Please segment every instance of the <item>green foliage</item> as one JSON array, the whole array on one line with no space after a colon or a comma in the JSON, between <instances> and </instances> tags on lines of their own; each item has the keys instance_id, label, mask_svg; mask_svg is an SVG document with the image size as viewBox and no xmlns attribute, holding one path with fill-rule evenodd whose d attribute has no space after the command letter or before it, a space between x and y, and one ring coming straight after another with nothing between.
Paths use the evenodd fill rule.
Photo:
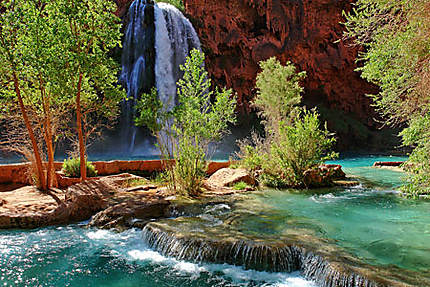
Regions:
<instances>
[{"instance_id":1,"label":"green foliage","mask_svg":"<svg viewBox=\"0 0 430 287\"><path fill-rule=\"evenodd\" d=\"M14 116L17 106L12 78L13 73L17 74L24 103L39 133L46 128L46 121L50 120L54 142L63 135L72 137L74 128L70 122L79 88L79 75L83 77L80 92L85 134L88 137L98 131L97 127L111 122L118 113L118 102L125 95L117 84L117 74L120 66L108 56L112 49L120 45L121 35L121 20L113 14L117 7L110 1L70 0L51 1L41 0L2 1L1 26L0 33L0 61L5 64L0 66L0 104L5 115Z\"/></svg>"},{"instance_id":2,"label":"green foliage","mask_svg":"<svg viewBox=\"0 0 430 287\"><path fill-rule=\"evenodd\" d=\"M281 175L281 178L286 179L289 184L295 186L299 186L303 184L303 176L305 171L321 164L328 160L336 158L337 154L333 152L327 153L332 147L336 139L332 137L327 128L321 129L320 127L319 114L315 111L309 111L303 110L295 116L290 126L281 121L280 125L280 132L279 141L276 141L271 144L270 156L265 169L274 175Z\"/></svg>"},{"instance_id":3,"label":"green foliage","mask_svg":"<svg viewBox=\"0 0 430 287\"><path fill-rule=\"evenodd\" d=\"M182 0L164 0L160 1L157 2L163 2L168 3L174 6L183 12L185 10L184 5Z\"/></svg>"},{"instance_id":4,"label":"green foliage","mask_svg":"<svg viewBox=\"0 0 430 287\"><path fill-rule=\"evenodd\" d=\"M150 94L144 93L138 101L135 107L137 114L135 120L135 124L138 126L146 126L152 133L156 134L162 130L162 124L160 123L160 119L163 115L163 104L159 98L156 88L152 88Z\"/></svg>"},{"instance_id":5,"label":"green foliage","mask_svg":"<svg viewBox=\"0 0 430 287\"><path fill-rule=\"evenodd\" d=\"M244 168L245 168L253 173L258 170L262 169L263 164L266 159L266 149L267 141L258 136L254 131L250 137L243 140L238 141L239 150L236 154L237 157L241 159L239 165Z\"/></svg>"},{"instance_id":6,"label":"green foliage","mask_svg":"<svg viewBox=\"0 0 430 287\"><path fill-rule=\"evenodd\" d=\"M169 180L173 188L178 187L181 192L193 196L198 195L201 190L202 183L207 167L207 161L210 156L209 144L221 140L222 136L228 131L228 124L235 122L234 110L236 101L232 94L231 90L211 90L211 81L204 67L204 53L194 49L187 58L186 63L179 68L184 72L183 78L178 81L178 97L179 105L170 111L164 108L154 88L150 94L144 94L138 104L136 123L140 125L146 125L157 138L162 157L166 160L169 173ZM168 164L171 158L175 159L175 165Z\"/></svg>"},{"instance_id":7,"label":"green foliage","mask_svg":"<svg viewBox=\"0 0 430 287\"><path fill-rule=\"evenodd\" d=\"M71 159L64 160L63 167L63 171L66 176L74 178L79 178L81 173L80 172L80 159L78 158L69 158ZM93 177L97 176L97 172L94 166L91 162L87 161L86 160L87 176L89 177Z\"/></svg>"},{"instance_id":8,"label":"green foliage","mask_svg":"<svg viewBox=\"0 0 430 287\"><path fill-rule=\"evenodd\" d=\"M112 1L94 0L59 0L52 3L49 7L49 12L52 17L55 28L56 42L62 45L57 45L59 50L56 61L56 79L59 83L60 93L73 104L76 100L79 90L79 76L83 76L80 93L83 117L84 130L89 131L96 124L104 121L108 122L118 115L118 103L125 95L123 90L119 88L117 77L120 67L110 55L111 50L121 45L121 19L115 15L116 5Z\"/></svg>"},{"instance_id":9,"label":"green foliage","mask_svg":"<svg viewBox=\"0 0 430 287\"><path fill-rule=\"evenodd\" d=\"M300 85L300 81L304 79L307 73L303 72L296 73L296 68L291 62L287 62L285 66L280 63L275 57L273 57L265 61L260 61L260 66L262 70L258 75L256 81L256 86L258 90L257 96L252 104L258 109L260 114L266 121L266 132L275 134L279 133L279 124L282 120L288 122L294 108L297 105L301 102L301 94L304 90Z\"/></svg>"},{"instance_id":10,"label":"green foliage","mask_svg":"<svg viewBox=\"0 0 430 287\"><path fill-rule=\"evenodd\" d=\"M237 182L237 183L233 185L233 189L236 190L245 190L248 186L246 182L240 181L242 182Z\"/></svg>"},{"instance_id":11,"label":"green foliage","mask_svg":"<svg viewBox=\"0 0 430 287\"><path fill-rule=\"evenodd\" d=\"M268 173L264 173L260 176L260 180L261 184L267 187L271 188L280 189L284 189L290 187L291 187L291 183L284 178L280 175Z\"/></svg>"},{"instance_id":12,"label":"green foliage","mask_svg":"<svg viewBox=\"0 0 430 287\"><path fill-rule=\"evenodd\" d=\"M428 114L423 117L413 119L410 123L408 128L402 131L401 136L403 137L404 145L411 145L415 147L409 158L408 162L405 164L404 168L408 171L407 182L402 188L406 195L417 197L415 196L423 195L430 196L430 140L429 142L430 134L430 114Z\"/></svg>"},{"instance_id":13,"label":"green foliage","mask_svg":"<svg viewBox=\"0 0 430 287\"><path fill-rule=\"evenodd\" d=\"M364 62L363 67L357 69L362 72L362 77L380 86L381 93L372 96L375 106L382 115L391 123L406 121L416 112L425 112L429 107L422 103L428 103L430 95L428 89L422 89L428 84L430 48L430 21L428 17L429 0L358 0L355 8L351 14L346 15L347 20L345 37L354 39L355 43L365 47L367 51L360 54L359 60Z\"/></svg>"},{"instance_id":14,"label":"green foliage","mask_svg":"<svg viewBox=\"0 0 430 287\"><path fill-rule=\"evenodd\" d=\"M410 173L403 190L410 194L428 193L430 182L429 172L430 166L429 156L430 150L430 139L428 131L428 114L430 110L430 46L430 18L428 17L430 9L430 0L358 0L355 8L347 17L345 38L351 38L357 44L365 47L365 52L361 53L358 60L363 61L364 65L359 69L362 73L362 77L380 86L380 93L372 96L376 108L386 120L388 124L395 124L401 122L408 123L409 127L400 134L405 145L411 145L414 149L406 166Z\"/></svg>"},{"instance_id":15,"label":"green foliage","mask_svg":"<svg viewBox=\"0 0 430 287\"><path fill-rule=\"evenodd\" d=\"M335 140L325 127L321 130L318 112L296 107L301 101L300 93L304 90L300 87L300 82L305 76L304 72L296 73L294 66L290 63L283 67L274 57L260 64L263 70L257 77L257 87L259 91L255 100L254 104L260 111L265 120L266 138L262 139L254 134L251 139L239 143L240 150L238 154L241 159L242 166L252 171L261 169L263 173L260 178L261 183L271 187L282 188L290 186L303 186L303 176L305 171L337 156L337 154L329 152L333 145Z\"/></svg>"},{"instance_id":16,"label":"green foliage","mask_svg":"<svg viewBox=\"0 0 430 287\"><path fill-rule=\"evenodd\" d=\"M234 114L236 101L232 94L231 90L220 89L211 90L211 81L204 67L204 54L195 48L191 52L184 65L179 68L184 72L183 78L178 81L178 99L180 104L174 109L174 118L172 129L175 133L175 138L178 143L174 152L176 161L174 170L180 189L193 196L200 192L201 184L205 174L207 162L206 161L209 156L209 143L221 140L222 136L228 131L228 124L236 122Z\"/></svg>"}]
</instances>

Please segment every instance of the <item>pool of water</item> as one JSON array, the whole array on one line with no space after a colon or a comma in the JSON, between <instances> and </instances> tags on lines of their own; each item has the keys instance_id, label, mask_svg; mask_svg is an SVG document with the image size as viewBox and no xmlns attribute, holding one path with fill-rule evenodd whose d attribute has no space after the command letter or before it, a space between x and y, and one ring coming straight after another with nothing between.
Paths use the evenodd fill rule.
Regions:
<instances>
[{"instance_id":1,"label":"pool of water","mask_svg":"<svg viewBox=\"0 0 430 287\"><path fill-rule=\"evenodd\" d=\"M166 257L147 248L142 242L141 231L134 229L119 234L110 231L90 229L86 229L78 225L73 225L65 227L54 227L28 231L1 231L0 236L0 286L149 286L197 286L270 286L315 287L313 283L305 280L297 273L292 274L259 272L225 264L195 264Z\"/></svg>"},{"instance_id":2,"label":"pool of water","mask_svg":"<svg viewBox=\"0 0 430 287\"><path fill-rule=\"evenodd\" d=\"M268 238L279 238L288 233L300 230L324 239L368 264L378 266L395 266L401 272L418 272L424 274L430 274L430 202L401 198L396 193L396 188L401 182L402 173L388 170L370 168L374 161L397 161L405 158L387 157L346 158L335 162L342 164L348 175L356 176L362 182L358 187L322 189L301 192L272 190L255 192L240 196L233 201L203 208L197 216L217 226L228 219L230 225L246 234ZM141 230L131 230L121 233L83 228L83 224L26 231L0 231L0 285L11 286L199 286L316 286L298 273L274 273L243 269L242 267L223 264L191 263L164 256L148 248L143 242Z\"/></svg>"}]
</instances>

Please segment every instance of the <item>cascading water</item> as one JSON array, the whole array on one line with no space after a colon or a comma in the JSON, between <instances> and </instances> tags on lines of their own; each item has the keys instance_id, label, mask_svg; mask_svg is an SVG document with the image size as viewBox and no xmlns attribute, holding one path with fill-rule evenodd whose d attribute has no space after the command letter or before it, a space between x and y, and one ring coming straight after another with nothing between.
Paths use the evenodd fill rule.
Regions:
<instances>
[{"instance_id":1,"label":"cascading water","mask_svg":"<svg viewBox=\"0 0 430 287\"><path fill-rule=\"evenodd\" d=\"M123 103L122 138L127 144L125 151L129 153L134 151L136 134L137 130L133 123L135 103L143 93L148 93L155 86L162 102L167 109L173 108L176 103L176 83L182 75L179 66L183 64L191 49L200 49L200 41L190 21L176 8L170 4L162 3L154 4L153 0L135 0L129 8L128 17L128 24L125 34L123 49L121 82L127 90L128 100Z\"/></svg>"}]
</instances>

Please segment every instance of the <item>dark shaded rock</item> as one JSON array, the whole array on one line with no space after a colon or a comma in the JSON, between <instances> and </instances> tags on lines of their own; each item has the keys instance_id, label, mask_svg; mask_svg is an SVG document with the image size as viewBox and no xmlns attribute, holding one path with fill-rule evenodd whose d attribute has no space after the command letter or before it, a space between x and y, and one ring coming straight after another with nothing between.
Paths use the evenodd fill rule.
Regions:
<instances>
[{"instance_id":1,"label":"dark shaded rock","mask_svg":"<svg viewBox=\"0 0 430 287\"><path fill-rule=\"evenodd\" d=\"M373 167L385 167L383 166L390 167L399 167L406 162L402 161L397 161L395 162L375 162L373 165Z\"/></svg>"}]
</instances>

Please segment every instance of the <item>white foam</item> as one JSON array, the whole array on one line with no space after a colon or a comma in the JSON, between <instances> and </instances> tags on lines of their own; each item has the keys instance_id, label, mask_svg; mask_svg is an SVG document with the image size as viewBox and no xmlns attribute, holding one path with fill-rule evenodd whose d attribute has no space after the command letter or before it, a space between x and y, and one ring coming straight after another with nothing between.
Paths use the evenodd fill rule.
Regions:
<instances>
[{"instance_id":1,"label":"white foam","mask_svg":"<svg viewBox=\"0 0 430 287\"><path fill-rule=\"evenodd\" d=\"M150 261L154 263L162 263L168 261L168 259L157 252L149 250L132 250L128 252L128 254L131 258L135 260Z\"/></svg>"},{"instance_id":2,"label":"white foam","mask_svg":"<svg viewBox=\"0 0 430 287\"><path fill-rule=\"evenodd\" d=\"M235 284L247 286L250 281L259 283L259 286L270 287L317 287L314 283L303 278L299 272L290 273L272 272L268 272L252 270L246 270L242 267L225 264L194 263L165 256L148 248L142 242L140 232L137 228L121 233L115 233L110 231L104 230L91 231L87 233L89 239L96 241L107 240L111 243L113 249L112 254L126 259L132 261L160 265L165 266L180 276L190 276L192 280L200 277L202 273L216 273L227 279Z\"/></svg>"},{"instance_id":3,"label":"white foam","mask_svg":"<svg viewBox=\"0 0 430 287\"><path fill-rule=\"evenodd\" d=\"M95 231L91 231L87 233L87 237L90 239L95 240L103 240L112 239L116 237L115 234L110 231L106 230L99 230Z\"/></svg>"}]
</instances>

